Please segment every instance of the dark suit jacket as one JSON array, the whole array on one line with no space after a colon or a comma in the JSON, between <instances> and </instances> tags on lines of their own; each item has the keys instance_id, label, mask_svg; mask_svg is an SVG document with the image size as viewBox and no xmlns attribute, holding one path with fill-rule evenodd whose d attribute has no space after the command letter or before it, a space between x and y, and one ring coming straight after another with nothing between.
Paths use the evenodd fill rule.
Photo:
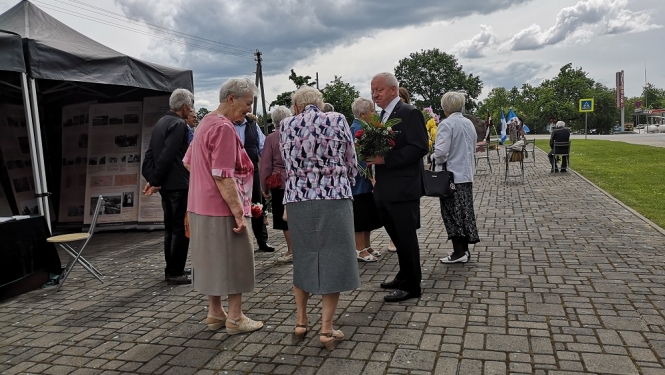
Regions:
<instances>
[{"instance_id":1,"label":"dark suit jacket","mask_svg":"<svg viewBox=\"0 0 665 375\"><path fill-rule=\"evenodd\" d=\"M553 131L552 131L550 139L550 148L553 149L554 147L554 142L569 142L570 140L570 131L566 128L560 128ZM563 153L569 152L567 148L563 149L557 149L557 152L565 152Z\"/></svg>"},{"instance_id":2,"label":"dark suit jacket","mask_svg":"<svg viewBox=\"0 0 665 375\"><path fill-rule=\"evenodd\" d=\"M143 175L152 186L160 187L164 190L181 190L188 189L189 185L189 174L182 161L187 150L188 146L188 128L184 120L174 113L169 111L158 121L153 129L149 147L144 157L143 170Z\"/></svg>"},{"instance_id":3,"label":"dark suit jacket","mask_svg":"<svg viewBox=\"0 0 665 375\"><path fill-rule=\"evenodd\" d=\"M399 101L388 119L399 118L403 121L392 128L396 133L394 148L385 156L385 165L376 165L376 182L374 191L380 199L388 201L404 201L417 200L423 196L422 176L423 172L423 157L428 153L428 138L424 118L421 112L413 106Z\"/></svg>"}]
</instances>

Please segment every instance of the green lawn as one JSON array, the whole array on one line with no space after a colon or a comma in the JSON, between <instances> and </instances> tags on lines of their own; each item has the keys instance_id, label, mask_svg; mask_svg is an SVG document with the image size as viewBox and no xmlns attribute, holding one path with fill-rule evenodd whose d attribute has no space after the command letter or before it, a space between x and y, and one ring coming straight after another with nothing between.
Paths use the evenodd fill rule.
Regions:
<instances>
[{"instance_id":1,"label":"green lawn","mask_svg":"<svg viewBox=\"0 0 665 375\"><path fill-rule=\"evenodd\" d=\"M665 148L632 144L603 140L581 140L573 139L571 143L571 168L582 175L613 196L663 228L665 228ZM549 153L549 140L536 140L536 146Z\"/></svg>"}]
</instances>

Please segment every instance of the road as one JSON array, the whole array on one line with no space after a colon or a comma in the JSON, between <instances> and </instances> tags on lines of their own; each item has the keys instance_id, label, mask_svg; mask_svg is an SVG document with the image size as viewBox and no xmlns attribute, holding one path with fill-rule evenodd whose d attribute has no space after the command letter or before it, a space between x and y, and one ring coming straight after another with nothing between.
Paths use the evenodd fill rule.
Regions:
<instances>
[{"instance_id":1,"label":"road","mask_svg":"<svg viewBox=\"0 0 665 375\"><path fill-rule=\"evenodd\" d=\"M665 133L647 134L644 133L640 134L634 133L636 134L624 134L602 135L588 135L587 139L598 140L605 140L625 142L633 144L646 145L665 148ZM529 134L526 139L549 139L549 134L543 134L533 135ZM571 139L584 139L584 135L578 134L580 135L574 134L576 135L571 135Z\"/></svg>"}]
</instances>

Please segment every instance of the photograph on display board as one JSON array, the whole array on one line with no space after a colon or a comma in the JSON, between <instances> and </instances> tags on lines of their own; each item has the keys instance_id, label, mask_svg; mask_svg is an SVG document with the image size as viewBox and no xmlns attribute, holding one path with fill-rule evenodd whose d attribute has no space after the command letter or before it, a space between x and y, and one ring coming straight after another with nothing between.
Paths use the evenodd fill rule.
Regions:
<instances>
[{"instance_id":1,"label":"photograph on display board","mask_svg":"<svg viewBox=\"0 0 665 375\"><path fill-rule=\"evenodd\" d=\"M128 136L123 134L124 135L119 135L115 137L115 142L116 146L124 148L129 147L137 147L138 143L138 139L139 135L137 134L132 135Z\"/></svg>"},{"instance_id":2,"label":"photograph on display board","mask_svg":"<svg viewBox=\"0 0 665 375\"><path fill-rule=\"evenodd\" d=\"M122 207L133 207L134 205L134 192L124 192L123 195L123 200Z\"/></svg>"},{"instance_id":3,"label":"photograph on display board","mask_svg":"<svg viewBox=\"0 0 665 375\"><path fill-rule=\"evenodd\" d=\"M122 199L120 195L111 195L107 196L103 196L104 202L103 206L100 212L100 215L117 215L121 214ZM92 197L90 200L90 216L93 216L98 201L98 197Z\"/></svg>"}]
</instances>

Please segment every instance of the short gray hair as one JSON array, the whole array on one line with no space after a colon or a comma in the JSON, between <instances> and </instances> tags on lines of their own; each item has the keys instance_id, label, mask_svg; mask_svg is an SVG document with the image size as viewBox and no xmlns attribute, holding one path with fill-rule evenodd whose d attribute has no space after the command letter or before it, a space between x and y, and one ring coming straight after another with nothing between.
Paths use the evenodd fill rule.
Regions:
<instances>
[{"instance_id":1,"label":"short gray hair","mask_svg":"<svg viewBox=\"0 0 665 375\"><path fill-rule=\"evenodd\" d=\"M372 81L378 77L382 77L390 86L395 86L398 90L399 88L399 83L395 75L389 72L383 72L375 75L372 79Z\"/></svg>"},{"instance_id":2,"label":"short gray hair","mask_svg":"<svg viewBox=\"0 0 665 375\"><path fill-rule=\"evenodd\" d=\"M441 99L441 105L444 112L449 113L462 112L464 108L466 102L466 98L464 93L458 92L446 92Z\"/></svg>"},{"instance_id":3,"label":"short gray hair","mask_svg":"<svg viewBox=\"0 0 665 375\"><path fill-rule=\"evenodd\" d=\"M364 115L373 111L374 103L370 100L366 98L360 97L355 99L351 106L354 117L359 118Z\"/></svg>"},{"instance_id":4,"label":"short gray hair","mask_svg":"<svg viewBox=\"0 0 665 375\"><path fill-rule=\"evenodd\" d=\"M564 121L557 121L556 125L555 123L555 128L564 128L566 125Z\"/></svg>"},{"instance_id":5,"label":"short gray hair","mask_svg":"<svg viewBox=\"0 0 665 375\"><path fill-rule=\"evenodd\" d=\"M278 106L273 109L271 113L271 117L273 124L274 124L276 128L282 120L288 117L292 116L292 113L287 107L283 106Z\"/></svg>"},{"instance_id":6,"label":"short gray hair","mask_svg":"<svg viewBox=\"0 0 665 375\"><path fill-rule=\"evenodd\" d=\"M229 78L225 83L223 83L220 89L219 95L219 99L220 103L224 102L231 94L238 98L244 97L249 94L253 97L257 96L258 90L257 86L248 78L245 77Z\"/></svg>"},{"instance_id":7,"label":"short gray hair","mask_svg":"<svg viewBox=\"0 0 665 375\"><path fill-rule=\"evenodd\" d=\"M299 106L301 111L308 105L315 105L319 108L322 109L324 105L322 93L317 89L313 87L305 85L292 94L292 103Z\"/></svg>"},{"instance_id":8,"label":"short gray hair","mask_svg":"<svg viewBox=\"0 0 665 375\"><path fill-rule=\"evenodd\" d=\"M323 110L325 112L333 112L335 110L333 105L329 103L324 103Z\"/></svg>"},{"instance_id":9,"label":"short gray hair","mask_svg":"<svg viewBox=\"0 0 665 375\"><path fill-rule=\"evenodd\" d=\"M194 96L189 90L181 88L177 88L179 89L174 90L170 97L169 102L169 107L171 111L178 111L182 109L186 105L193 107L194 100Z\"/></svg>"}]
</instances>

